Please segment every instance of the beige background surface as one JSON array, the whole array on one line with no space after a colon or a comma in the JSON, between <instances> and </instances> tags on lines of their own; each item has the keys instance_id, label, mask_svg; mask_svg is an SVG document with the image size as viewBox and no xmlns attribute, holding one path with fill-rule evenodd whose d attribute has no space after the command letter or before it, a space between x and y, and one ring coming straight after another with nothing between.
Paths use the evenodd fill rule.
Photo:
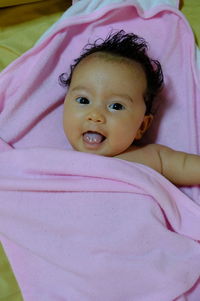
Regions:
<instances>
[{"instance_id":1,"label":"beige background surface","mask_svg":"<svg viewBox=\"0 0 200 301\"><path fill-rule=\"evenodd\" d=\"M43 1L41 0L0 0L0 7L5 7L19 5L29 3L40 1Z\"/></svg>"}]
</instances>

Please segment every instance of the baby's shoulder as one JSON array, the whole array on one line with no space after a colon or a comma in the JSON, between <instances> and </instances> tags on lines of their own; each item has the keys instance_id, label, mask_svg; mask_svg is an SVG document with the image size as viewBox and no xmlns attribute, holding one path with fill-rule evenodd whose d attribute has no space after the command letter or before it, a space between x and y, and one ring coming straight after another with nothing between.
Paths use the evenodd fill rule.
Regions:
<instances>
[{"instance_id":1,"label":"baby's shoulder","mask_svg":"<svg viewBox=\"0 0 200 301\"><path fill-rule=\"evenodd\" d=\"M172 150L172 149L164 145L159 144L155 144L151 143L153 144L149 144L139 147L138 150L147 152L148 153L154 153L156 156L156 153L159 157L160 152L162 152Z\"/></svg>"},{"instance_id":2,"label":"baby's shoulder","mask_svg":"<svg viewBox=\"0 0 200 301\"><path fill-rule=\"evenodd\" d=\"M146 145L138 147L134 147L134 156L135 162L143 164L148 166L154 169L159 172L161 172L161 162L159 153L162 146L161 146L157 144L150 144Z\"/></svg>"},{"instance_id":3,"label":"baby's shoulder","mask_svg":"<svg viewBox=\"0 0 200 301\"><path fill-rule=\"evenodd\" d=\"M142 153L142 155L149 155L147 156L152 155L156 156L159 155L159 152L162 147L162 145L156 144L148 144L146 145L138 146L134 147L136 152L138 153Z\"/></svg>"},{"instance_id":4,"label":"baby's shoulder","mask_svg":"<svg viewBox=\"0 0 200 301\"><path fill-rule=\"evenodd\" d=\"M156 144L147 144L149 145L137 146L131 146L124 152L115 156L117 158L132 162L139 163L147 166L150 167L160 173L162 173L162 161L161 154L164 152L165 146L160 145Z\"/></svg>"},{"instance_id":5,"label":"baby's shoulder","mask_svg":"<svg viewBox=\"0 0 200 301\"><path fill-rule=\"evenodd\" d=\"M145 146L138 149L139 153L139 158L142 158L143 161L146 162L145 164L151 167L160 173L163 174L165 170L170 169L167 167L171 166L170 164L176 165L177 161L179 160L179 156L177 155L181 152L178 152L164 145L158 144L148 144L150 145L145 145Z\"/></svg>"}]
</instances>

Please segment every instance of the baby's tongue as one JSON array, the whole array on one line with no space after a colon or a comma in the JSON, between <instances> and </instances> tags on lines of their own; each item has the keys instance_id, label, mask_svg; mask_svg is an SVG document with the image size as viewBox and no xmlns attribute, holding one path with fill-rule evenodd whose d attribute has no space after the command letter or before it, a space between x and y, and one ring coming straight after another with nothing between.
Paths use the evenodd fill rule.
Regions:
<instances>
[{"instance_id":1,"label":"baby's tongue","mask_svg":"<svg viewBox=\"0 0 200 301\"><path fill-rule=\"evenodd\" d=\"M84 132L83 139L84 141L91 144L95 144L100 143L102 142L104 138L103 135L99 134L101 133L91 132L86 132L85 134Z\"/></svg>"}]
</instances>

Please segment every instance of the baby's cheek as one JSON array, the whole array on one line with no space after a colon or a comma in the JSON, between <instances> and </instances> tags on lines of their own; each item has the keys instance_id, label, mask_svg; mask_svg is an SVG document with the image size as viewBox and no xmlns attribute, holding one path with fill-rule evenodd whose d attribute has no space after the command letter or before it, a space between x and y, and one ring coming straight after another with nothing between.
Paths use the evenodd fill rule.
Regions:
<instances>
[{"instance_id":1,"label":"baby's cheek","mask_svg":"<svg viewBox=\"0 0 200 301\"><path fill-rule=\"evenodd\" d=\"M115 139L111 145L110 149L112 150L112 156L117 155L123 152L128 148L130 147L132 143L132 139L129 138L131 137L127 137L118 135L117 138L118 139Z\"/></svg>"},{"instance_id":2,"label":"baby's cheek","mask_svg":"<svg viewBox=\"0 0 200 301\"><path fill-rule=\"evenodd\" d=\"M72 121L71 118L70 118L67 116L65 116L63 120L63 127L65 134L69 141L71 140L73 135L72 136L73 132L73 125L71 121Z\"/></svg>"},{"instance_id":3,"label":"baby's cheek","mask_svg":"<svg viewBox=\"0 0 200 301\"><path fill-rule=\"evenodd\" d=\"M68 126L68 121L65 115L63 118L63 127L65 134L67 134Z\"/></svg>"}]
</instances>

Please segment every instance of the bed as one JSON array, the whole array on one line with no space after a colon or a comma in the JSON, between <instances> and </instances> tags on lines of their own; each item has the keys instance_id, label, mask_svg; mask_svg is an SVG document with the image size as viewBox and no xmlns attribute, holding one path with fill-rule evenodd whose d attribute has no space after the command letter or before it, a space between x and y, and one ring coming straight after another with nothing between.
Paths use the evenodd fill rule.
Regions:
<instances>
[{"instance_id":1,"label":"bed","mask_svg":"<svg viewBox=\"0 0 200 301\"><path fill-rule=\"evenodd\" d=\"M33 46L49 27L53 25L71 5L71 1L63 0L34 1L24 0L25 1L0 0L0 26L1 30L0 35L0 71L4 70L8 65L19 57ZM3 246L1 244L0 249L0 300L11 301L21 301L23 298L13 272L5 253ZM200 42L200 24L199 20L200 16L200 5L199 1L193 0L185 0L180 2L180 9L186 17L190 24L194 33L197 46ZM38 298L37 300L45 301L49 298L43 299ZM194 301L198 301L200 299L190 299ZM53 299L57 301L62 299ZM118 299L122 301L126 299Z\"/></svg>"}]
</instances>

